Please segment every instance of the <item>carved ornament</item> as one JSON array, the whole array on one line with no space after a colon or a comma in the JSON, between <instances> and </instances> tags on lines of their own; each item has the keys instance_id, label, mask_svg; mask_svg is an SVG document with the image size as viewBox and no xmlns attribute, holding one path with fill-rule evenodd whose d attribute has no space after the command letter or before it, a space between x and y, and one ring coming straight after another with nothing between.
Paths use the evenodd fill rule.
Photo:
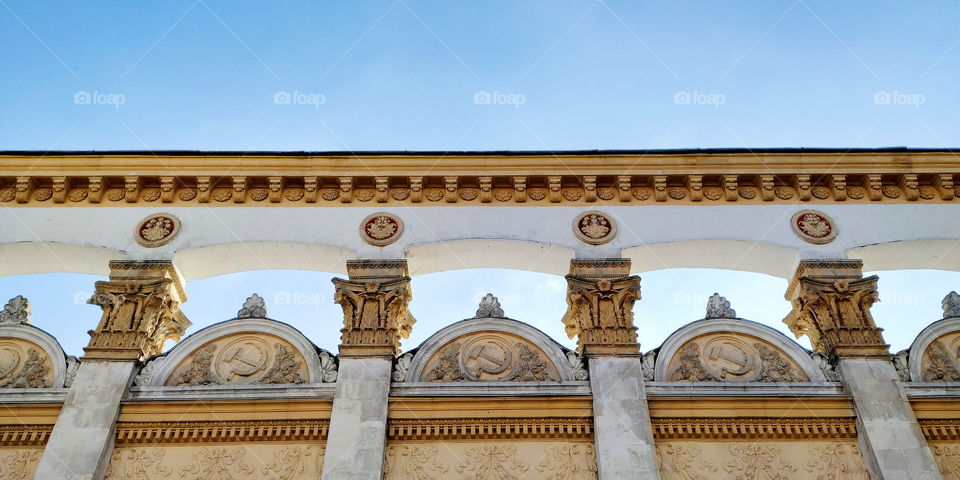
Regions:
<instances>
[{"instance_id":1,"label":"carved ornament","mask_svg":"<svg viewBox=\"0 0 960 480\"><path fill-rule=\"evenodd\" d=\"M29 301L24 297L19 295L10 299L3 309L0 313L0 325L8 324L11 325L18 325L29 324L31 321L31 314L32 310Z\"/></svg>"},{"instance_id":2,"label":"carved ornament","mask_svg":"<svg viewBox=\"0 0 960 480\"><path fill-rule=\"evenodd\" d=\"M222 338L201 347L186 359L174 371L167 382L169 386L234 385L266 384L306 384L307 372L305 362L296 348L277 337L265 335L239 334Z\"/></svg>"},{"instance_id":3,"label":"carved ornament","mask_svg":"<svg viewBox=\"0 0 960 480\"><path fill-rule=\"evenodd\" d=\"M548 381L559 381L559 374L556 367L538 347L515 336L505 334L486 332L480 332L463 336L441 348L434 358L429 360L423 370L421 381L432 382L491 381L507 382Z\"/></svg>"},{"instance_id":4,"label":"carved ornament","mask_svg":"<svg viewBox=\"0 0 960 480\"><path fill-rule=\"evenodd\" d=\"M408 310L408 304L412 297L405 261L380 260L376 261L348 261L349 280L333 278L336 289L334 300L343 307L344 315L344 326L341 332L340 355L359 355L392 356L399 352L400 340L409 336L415 320Z\"/></svg>"},{"instance_id":5,"label":"carved ornament","mask_svg":"<svg viewBox=\"0 0 960 480\"><path fill-rule=\"evenodd\" d=\"M633 305L640 297L640 277L629 275L630 261L626 259L599 259L591 260L581 259L571 261L570 274L566 276L568 284L567 299L568 308L562 320L569 338L577 338L579 352L589 355L597 354L640 355L633 318Z\"/></svg>"},{"instance_id":6,"label":"carved ornament","mask_svg":"<svg viewBox=\"0 0 960 480\"><path fill-rule=\"evenodd\" d=\"M134 231L134 238L136 242L142 246L149 248L155 248L166 244L172 241L178 235L180 228L180 221L176 216L166 213L159 213L148 216L138 223Z\"/></svg>"},{"instance_id":7,"label":"carved ornament","mask_svg":"<svg viewBox=\"0 0 960 480\"><path fill-rule=\"evenodd\" d=\"M588 211L577 216L573 223L574 233L579 240L590 245L600 245L610 242L616 236L617 230L616 223L608 214L597 211Z\"/></svg>"},{"instance_id":8,"label":"carved ornament","mask_svg":"<svg viewBox=\"0 0 960 480\"><path fill-rule=\"evenodd\" d=\"M886 357L889 353L889 346L884 341L881 329L877 327L870 312L871 305L879 300L876 276L863 278L861 272L862 262L858 260L838 260L834 261L802 261L788 288L786 299L792 302L793 309L783 321L798 338L803 335L808 336L815 350L830 356L867 357Z\"/></svg>"},{"instance_id":9,"label":"carved ornament","mask_svg":"<svg viewBox=\"0 0 960 480\"><path fill-rule=\"evenodd\" d=\"M793 215L791 219L791 225L796 235L808 243L819 244L825 244L831 242L836 236L838 232L836 222L830 217L822 212L814 210L801 210Z\"/></svg>"},{"instance_id":10,"label":"carved ornament","mask_svg":"<svg viewBox=\"0 0 960 480\"><path fill-rule=\"evenodd\" d=\"M718 334L698 337L682 346L668 366L668 379L673 382L684 381L694 382L711 381L746 382L798 382L809 381L808 375L784 353L775 347L752 337L728 334Z\"/></svg>"},{"instance_id":11,"label":"carved ornament","mask_svg":"<svg viewBox=\"0 0 960 480\"><path fill-rule=\"evenodd\" d=\"M398 216L387 213L379 212L368 216L361 221L359 230L361 238L368 244L381 247L393 243L399 239L403 232L404 226L402 221Z\"/></svg>"}]
</instances>

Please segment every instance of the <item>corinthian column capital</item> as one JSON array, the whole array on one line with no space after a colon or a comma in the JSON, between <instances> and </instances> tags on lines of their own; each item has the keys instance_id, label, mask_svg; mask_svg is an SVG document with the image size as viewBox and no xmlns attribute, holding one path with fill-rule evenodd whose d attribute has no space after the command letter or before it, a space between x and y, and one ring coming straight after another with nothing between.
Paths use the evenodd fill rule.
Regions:
<instances>
[{"instance_id":1,"label":"corinthian column capital","mask_svg":"<svg viewBox=\"0 0 960 480\"><path fill-rule=\"evenodd\" d=\"M830 260L826 261L801 261L784 297L792 303L793 309L783 321L797 337L807 334L814 349L827 355L841 357L882 357L889 355L889 345L884 342L881 328L877 327L870 312L871 306L879 300L877 288L878 276L862 277L862 260Z\"/></svg>"},{"instance_id":2,"label":"corinthian column capital","mask_svg":"<svg viewBox=\"0 0 960 480\"><path fill-rule=\"evenodd\" d=\"M408 338L415 320L408 310L408 304L412 297L406 260L357 260L347 262L348 279L332 279L336 289L334 301L342 306L344 313L344 323L339 354L349 356L392 356L399 352L401 338Z\"/></svg>"},{"instance_id":3,"label":"corinthian column capital","mask_svg":"<svg viewBox=\"0 0 960 480\"><path fill-rule=\"evenodd\" d=\"M571 339L576 336L580 352L589 355L639 355L639 349L632 311L634 303L640 299L640 277L629 275L631 263L629 259L576 259L571 261L570 272L566 277L568 284L567 300L568 308L563 318L566 332Z\"/></svg>"},{"instance_id":4,"label":"corinthian column capital","mask_svg":"<svg viewBox=\"0 0 960 480\"><path fill-rule=\"evenodd\" d=\"M112 261L109 281L96 281L95 292L87 302L102 307L103 315L96 329L89 331L91 338L85 350L84 359L124 361L139 360L161 352L165 342L170 339L178 340L191 323L180 310L180 304L186 300L182 279L169 261Z\"/></svg>"}]
</instances>

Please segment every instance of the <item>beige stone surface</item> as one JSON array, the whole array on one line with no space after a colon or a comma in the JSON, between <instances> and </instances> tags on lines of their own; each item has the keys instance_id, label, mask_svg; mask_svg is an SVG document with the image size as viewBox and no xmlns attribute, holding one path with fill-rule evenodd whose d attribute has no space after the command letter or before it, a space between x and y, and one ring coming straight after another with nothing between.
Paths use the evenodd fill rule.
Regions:
<instances>
[{"instance_id":1,"label":"beige stone surface","mask_svg":"<svg viewBox=\"0 0 960 480\"><path fill-rule=\"evenodd\" d=\"M228 335L207 343L198 348L178 365L165 383L170 386L183 386L217 384L238 385L281 383L286 384L306 383L309 379L305 360L298 349L286 340L277 336L260 333L240 333Z\"/></svg>"},{"instance_id":2,"label":"beige stone surface","mask_svg":"<svg viewBox=\"0 0 960 480\"><path fill-rule=\"evenodd\" d=\"M463 335L445 344L426 362L419 380L423 382L476 381L560 381L560 376L557 367L542 349L532 342L521 337L503 332L482 331Z\"/></svg>"},{"instance_id":3,"label":"beige stone surface","mask_svg":"<svg viewBox=\"0 0 960 480\"><path fill-rule=\"evenodd\" d=\"M7 480L26 480L32 478L35 471L39 463L42 453L42 448L0 448L0 478Z\"/></svg>"},{"instance_id":4,"label":"beige stone surface","mask_svg":"<svg viewBox=\"0 0 960 480\"><path fill-rule=\"evenodd\" d=\"M432 442L391 442L386 449L384 480L438 480L442 479L461 480L508 479L539 480L557 479L580 480L597 480L597 469L593 443L588 441L528 441L507 440L482 442L458 441Z\"/></svg>"},{"instance_id":5,"label":"beige stone surface","mask_svg":"<svg viewBox=\"0 0 960 480\"><path fill-rule=\"evenodd\" d=\"M117 447L113 452L106 476L107 480L150 479L218 480L225 479L316 480L320 478L325 447L321 444L237 443L204 444L185 446L151 446Z\"/></svg>"},{"instance_id":6,"label":"beige stone surface","mask_svg":"<svg viewBox=\"0 0 960 480\"><path fill-rule=\"evenodd\" d=\"M777 479L818 480L823 479L870 480L856 441L839 442L799 441L737 442L674 441L657 443L656 451L660 464L660 476L665 480Z\"/></svg>"},{"instance_id":7,"label":"beige stone surface","mask_svg":"<svg viewBox=\"0 0 960 480\"><path fill-rule=\"evenodd\" d=\"M672 381L788 382L805 382L810 380L801 367L787 353L769 342L750 335L723 332L701 335L683 344L669 361L667 368L667 380Z\"/></svg>"}]
</instances>

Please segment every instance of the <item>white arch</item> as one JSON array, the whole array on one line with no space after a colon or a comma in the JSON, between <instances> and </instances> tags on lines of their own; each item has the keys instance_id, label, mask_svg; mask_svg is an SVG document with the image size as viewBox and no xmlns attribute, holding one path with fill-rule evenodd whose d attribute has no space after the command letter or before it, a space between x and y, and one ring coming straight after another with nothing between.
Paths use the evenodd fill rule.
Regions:
<instances>
[{"instance_id":1,"label":"white arch","mask_svg":"<svg viewBox=\"0 0 960 480\"><path fill-rule=\"evenodd\" d=\"M949 317L937 321L931 324L919 333L909 348L908 369L911 380L915 382L923 382L923 377L921 367L922 357L932 343L938 338L944 335L960 330L960 317Z\"/></svg>"},{"instance_id":2,"label":"white arch","mask_svg":"<svg viewBox=\"0 0 960 480\"><path fill-rule=\"evenodd\" d=\"M557 245L527 241L496 239L478 239L476 240L458 240L427 243L410 247L404 250L404 257L408 259L411 275L420 275L453 270L473 268L504 268L563 275L568 271L570 259L574 257L574 249Z\"/></svg>"},{"instance_id":3,"label":"white arch","mask_svg":"<svg viewBox=\"0 0 960 480\"><path fill-rule=\"evenodd\" d=\"M708 268L745 271L765 274L788 279L792 276L800 257L797 249L769 243L726 239L706 239L656 243L628 247L622 250L622 256L632 260L632 268L635 273L672 268Z\"/></svg>"},{"instance_id":4,"label":"white arch","mask_svg":"<svg viewBox=\"0 0 960 480\"><path fill-rule=\"evenodd\" d=\"M353 251L332 246L302 243L266 242L239 242L194 248L178 251L174 256L174 263L186 281L200 279L219 275L253 270L284 269L321 271L344 274L346 261L356 257Z\"/></svg>"},{"instance_id":5,"label":"white arch","mask_svg":"<svg viewBox=\"0 0 960 480\"><path fill-rule=\"evenodd\" d=\"M0 338L15 338L25 340L35 344L39 346L51 360L53 371L53 379L52 388L60 388L64 387L67 369L66 357L58 341L51 335L45 331L32 325L26 324L0 326Z\"/></svg>"},{"instance_id":6,"label":"white arch","mask_svg":"<svg viewBox=\"0 0 960 480\"><path fill-rule=\"evenodd\" d=\"M865 246L851 249L848 253L849 257L863 259L865 271L879 271L913 269L922 269L960 271L960 239L933 239L929 240L898 241Z\"/></svg>"},{"instance_id":7,"label":"white arch","mask_svg":"<svg viewBox=\"0 0 960 480\"><path fill-rule=\"evenodd\" d=\"M75 273L105 275L109 273L109 261L126 259L127 255L123 252L100 247L56 242L18 242L0 244L0 276L6 276L43 273Z\"/></svg>"}]
</instances>

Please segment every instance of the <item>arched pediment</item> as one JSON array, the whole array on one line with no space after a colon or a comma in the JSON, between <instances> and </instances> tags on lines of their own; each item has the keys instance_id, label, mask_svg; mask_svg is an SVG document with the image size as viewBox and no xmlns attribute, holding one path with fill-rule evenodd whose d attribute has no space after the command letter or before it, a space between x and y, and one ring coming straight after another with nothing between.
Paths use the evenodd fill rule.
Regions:
<instances>
[{"instance_id":1,"label":"arched pediment","mask_svg":"<svg viewBox=\"0 0 960 480\"><path fill-rule=\"evenodd\" d=\"M952 316L933 323L923 330L914 341L909 350L908 368L910 377L913 381L926 382L942 381L947 382L960 382L960 316Z\"/></svg>"},{"instance_id":2,"label":"arched pediment","mask_svg":"<svg viewBox=\"0 0 960 480\"><path fill-rule=\"evenodd\" d=\"M61 388L70 383L69 377L75 374L78 363L74 357L70 357L70 365L68 370L68 361L59 343L54 337L43 330L30 325L30 311L29 302L21 296L12 298L0 313L0 388Z\"/></svg>"},{"instance_id":3,"label":"arched pediment","mask_svg":"<svg viewBox=\"0 0 960 480\"><path fill-rule=\"evenodd\" d=\"M586 380L587 376L581 360L575 353L567 351L541 331L525 323L508 318L484 317L460 321L439 331L427 339L415 352L400 356L394 377L394 381L417 382L564 382Z\"/></svg>"},{"instance_id":4,"label":"arched pediment","mask_svg":"<svg viewBox=\"0 0 960 480\"><path fill-rule=\"evenodd\" d=\"M679 329L668 337L657 355L653 380L664 382L823 382L827 379L805 350L796 343L772 328L747 320L736 318L712 318L693 322Z\"/></svg>"},{"instance_id":5,"label":"arched pediment","mask_svg":"<svg viewBox=\"0 0 960 480\"><path fill-rule=\"evenodd\" d=\"M315 384L336 381L336 360L330 353L320 350L297 330L289 325L268 318L237 318L218 323L203 329L183 340L166 354L150 360L135 381L139 386L165 386L176 387L214 385L299 384Z\"/></svg>"}]
</instances>

